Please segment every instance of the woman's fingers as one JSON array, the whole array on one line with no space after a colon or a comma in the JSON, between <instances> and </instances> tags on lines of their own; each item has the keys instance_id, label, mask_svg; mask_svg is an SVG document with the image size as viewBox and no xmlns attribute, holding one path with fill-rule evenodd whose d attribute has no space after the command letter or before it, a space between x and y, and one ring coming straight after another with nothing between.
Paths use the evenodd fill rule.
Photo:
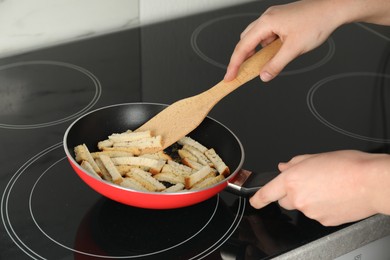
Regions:
<instances>
[{"instance_id":1,"label":"woman's fingers","mask_svg":"<svg viewBox=\"0 0 390 260\"><path fill-rule=\"evenodd\" d=\"M237 75L239 68L244 61L255 53L257 46L262 45L268 44L278 37L266 28L262 28L262 26L257 19L249 25L241 34L241 39L237 44L234 50L229 63L224 79L225 81L229 81L234 79Z\"/></svg>"},{"instance_id":2,"label":"woman's fingers","mask_svg":"<svg viewBox=\"0 0 390 260\"><path fill-rule=\"evenodd\" d=\"M284 178L283 174L280 174L272 180L267 184L257 191L250 199L250 203L253 207L258 209L263 207L275 201L277 201L286 196L286 192L284 183L283 178Z\"/></svg>"},{"instance_id":3,"label":"woman's fingers","mask_svg":"<svg viewBox=\"0 0 390 260\"><path fill-rule=\"evenodd\" d=\"M314 156L316 155L310 154L305 154L303 155L299 155L294 157L288 162L281 162L278 164L278 168L281 172L285 171L291 167L305 160Z\"/></svg>"}]
</instances>

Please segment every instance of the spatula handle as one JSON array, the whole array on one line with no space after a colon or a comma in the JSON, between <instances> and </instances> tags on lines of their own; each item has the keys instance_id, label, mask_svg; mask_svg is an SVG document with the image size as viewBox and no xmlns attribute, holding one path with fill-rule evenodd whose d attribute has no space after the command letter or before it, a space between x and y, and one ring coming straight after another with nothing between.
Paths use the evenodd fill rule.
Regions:
<instances>
[{"instance_id":1,"label":"spatula handle","mask_svg":"<svg viewBox=\"0 0 390 260\"><path fill-rule=\"evenodd\" d=\"M279 38L257 52L243 63L240 68L237 76L235 80L239 81L241 85L251 80L257 76L259 76L259 73L262 68L279 50L282 44Z\"/></svg>"},{"instance_id":2,"label":"spatula handle","mask_svg":"<svg viewBox=\"0 0 390 260\"><path fill-rule=\"evenodd\" d=\"M236 78L231 81L227 82L223 80L213 87L206 91L208 94L209 102L213 99L215 104L224 97L239 87L243 85L247 82L258 76L261 69L279 50L282 44L281 40L279 38L273 42L262 49L249 58L241 65Z\"/></svg>"}]
</instances>

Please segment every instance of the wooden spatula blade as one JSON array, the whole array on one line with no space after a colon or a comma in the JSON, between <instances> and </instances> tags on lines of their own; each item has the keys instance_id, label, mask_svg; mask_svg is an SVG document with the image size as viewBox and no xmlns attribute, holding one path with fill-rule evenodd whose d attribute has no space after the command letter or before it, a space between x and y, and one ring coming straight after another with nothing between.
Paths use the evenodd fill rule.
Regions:
<instances>
[{"instance_id":1,"label":"wooden spatula blade","mask_svg":"<svg viewBox=\"0 0 390 260\"><path fill-rule=\"evenodd\" d=\"M211 108L204 105L198 100L197 96L192 97L180 100L172 104L159 113L135 131L142 131L151 130L154 135L162 135L163 145L162 150L176 142L197 127L204 120Z\"/></svg>"},{"instance_id":2,"label":"wooden spatula blade","mask_svg":"<svg viewBox=\"0 0 390 260\"><path fill-rule=\"evenodd\" d=\"M262 49L242 64L236 78L229 82L221 81L213 87L195 96L183 99L176 102L169 106L139 128L135 131L142 131L151 130L154 135L161 135L163 141L162 150L176 142L196 128L204 119L217 102L230 93L253 78L259 75L259 72L262 66L274 56L281 46L282 42L278 39ZM155 149L156 152L162 149Z\"/></svg>"}]
</instances>

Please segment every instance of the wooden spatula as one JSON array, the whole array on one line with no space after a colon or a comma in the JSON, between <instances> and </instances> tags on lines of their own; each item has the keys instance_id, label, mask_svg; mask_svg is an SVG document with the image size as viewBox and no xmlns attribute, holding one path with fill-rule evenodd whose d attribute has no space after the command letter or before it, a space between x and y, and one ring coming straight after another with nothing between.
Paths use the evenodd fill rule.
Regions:
<instances>
[{"instance_id":1,"label":"wooden spatula","mask_svg":"<svg viewBox=\"0 0 390 260\"><path fill-rule=\"evenodd\" d=\"M140 131L151 130L154 135L161 135L163 140L163 149L173 144L196 128L202 122L209 112L220 100L233 91L247 82L258 76L262 66L274 56L280 48L281 44L280 38L263 48L243 63L240 68L237 77L233 80L228 82L222 81L217 84L213 87L197 95L177 101L166 108L140 127L135 131Z\"/></svg>"}]
</instances>

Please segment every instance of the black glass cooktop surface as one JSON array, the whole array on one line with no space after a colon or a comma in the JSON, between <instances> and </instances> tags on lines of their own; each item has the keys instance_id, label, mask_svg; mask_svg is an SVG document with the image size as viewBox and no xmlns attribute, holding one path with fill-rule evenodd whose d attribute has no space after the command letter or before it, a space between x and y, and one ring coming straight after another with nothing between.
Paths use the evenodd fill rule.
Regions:
<instances>
[{"instance_id":1,"label":"black glass cooktop surface","mask_svg":"<svg viewBox=\"0 0 390 260\"><path fill-rule=\"evenodd\" d=\"M71 122L88 111L113 104L137 102L171 103L179 99L199 93L214 85L223 78L228 60L241 31L270 5L283 2L260 1L146 26L6 58L0 59L0 143L3 148L0 159L1 220L0 231L0 259L269 259L325 236L345 227L325 227L296 211L284 210L274 203L261 210L252 209L247 199L224 191L208 200L190 207L168 210L153 210L130 207L103 197L92 190L74 173L65 156L62 146L64 132ZM351 24L337 30L322 46L292 62L279 77L266 85L256 78L225 98L213 108L210 115L231 129L242 142L245 152L244 168L259 173L276 170L277 162L289 160L294 155L342 149L355 149L372 152L389 152L389 81L390 28L361 24Z\"/></svg>"}]
</instances>

